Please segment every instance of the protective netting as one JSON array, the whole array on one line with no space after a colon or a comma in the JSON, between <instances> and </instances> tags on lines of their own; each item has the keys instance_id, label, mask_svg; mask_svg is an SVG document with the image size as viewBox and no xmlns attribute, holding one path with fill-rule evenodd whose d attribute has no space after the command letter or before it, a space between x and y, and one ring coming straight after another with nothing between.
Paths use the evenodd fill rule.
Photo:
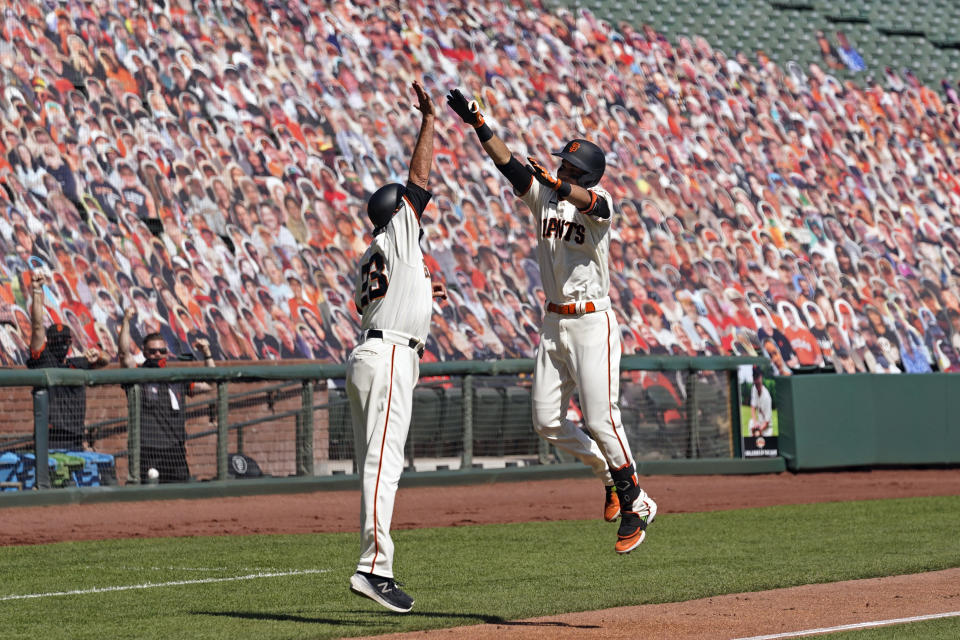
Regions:
<instances>
[{"instance_id":1,"label":"protective netting","mask_svg":"<svg viewBox=\"0 0 960 640\"><path fill-rule=\"evenodd\" d=\"M43 392L48 394L47 419L48 456L47 475L50 487L89 486L117 484L116 457L102 447L95 448L90 445L92 437L88 425L87 401L89 396L93 396L95 405L102 394L82 387L53 387ZM32 490L38 486L38 474L36 462L36 444L34 436L34 405L33 390L27 387L2 387L4 412L0 418L0 491Z\"/></svg>"},{"instance_id":2,"label":"protective netting","mask_svg":"<svg viewBox=\"0 0 960 640\"><path fill-rule=\"evenodd\" d=\"M623 423L636 460L730 457L733 453L730 371L635 371L624 373L621 383L621 414Z\"/></svg>"},{"instance_id":3,"label":"protective netting","mask_svg":"<svg viewBox=\"0 0 960 640\"><path fill-rule=\"evenodd\" d=\"M534 432L530 396L531 378L527 376L473 376L471 382L471 411L465 415L463 378L423 379L414 392L412 420L406 446L407 467L417 469L458 468L464 456L464 421L469 414L471 422L472 464L482 466L571 460L570 456L546 446ZM730 371L628 371L621 377L621 418L635 458L641 460L730 457L734 452L732 424ZM351 460L353 452L349 405L344 390L336 390L330 398L331 458ZM575 395L566 416L582 426L582 418Z\"/></svg>"},{"instance_id":4,"label":"protective netting","mask_svg":"<svg viewBox=\"0 0 960 640\"><path fill-rule=\"evenodd\" d=\"M350 409L342 381L275 380L256 382L229 382L219 394L214 382L207 389L191 388L190 383L145 382L138 385L101 385L72 388L81 391L86 403L51 403L51 424L64 424L63 411L85 412L70 417L79 427L78 444L55 441L50 448L49 474L51 487L187 481L354 473L354 443ZM570 457L548 446L532 429L530 374L423 377L415 390L411 425L405 451L408 470L458 469L465 464L483 468L572 461ZM736 387L729 371L632 371L621 375L621 418L636 460L732 457L734 451L733 429ZM7 413L0 417L0 490L12 491L36 485L33 395L27 387L5 387ZM576 395L565 417L582 426ZM131 406L140 406L138 425L127 413Z\"/></svg>"}]
</instances>

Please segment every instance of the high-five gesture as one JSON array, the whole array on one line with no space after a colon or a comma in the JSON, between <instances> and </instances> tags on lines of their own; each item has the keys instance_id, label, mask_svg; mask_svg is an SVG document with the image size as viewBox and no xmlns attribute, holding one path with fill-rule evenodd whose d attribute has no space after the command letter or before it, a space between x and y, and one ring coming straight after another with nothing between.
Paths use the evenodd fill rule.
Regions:
<instances>
[{"instance_id":1,"label":"high-five gesture","mask_svg":"<svg viewBox=\"0 0 960 640\"><path fill-rule=\"evenodd\" d=\"M418 110L424 115L432 116L435 114L432 102L429 96L425 91L418 81L414 81L412 85L417 97L418 101L416 108Z\"/></svg>"},{"instance_id":2,"label":"high-five gesture","mask_svg":"<svg viewBox=\"0 0 960 640\"><path fill-rule=\"evenodd\" d=\"M410 161L409 180L422 188L426 189L433 158L433 145L435 114L432 101L419 82L414 81L411 85L417 96L418 102L416 107L421 113L421 128Z\"/></svg>"},{"instance_id":3,"label":"high-five gesture","mask_svg":"<svg viewBox=\"0 0 960 640\"><path fill-rule=\"evenodd\" d=\"M459 90L455 88L448 93L447 98L447 102L451 109L455 111L462 121L476 128L484 125L484 119L482 114L476 101L468 101Z\"/></svg>"}]
</instances>

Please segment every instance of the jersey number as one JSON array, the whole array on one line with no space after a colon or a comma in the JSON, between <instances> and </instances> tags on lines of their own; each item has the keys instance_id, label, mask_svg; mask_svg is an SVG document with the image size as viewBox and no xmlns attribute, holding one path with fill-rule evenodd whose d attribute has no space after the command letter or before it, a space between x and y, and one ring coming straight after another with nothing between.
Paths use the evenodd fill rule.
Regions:
<instances>
[{"instance_id":1,"label":"jersey number","mask_svg":"<svg viewBox=\"0 0 960 640\"><path fill-rule=\"evenodd\" d=\"M361 304L361 308L364 308L372 301L382 297L386 294L388 286L388 279L384 271L385 264L383 256L378 253L374 253L369 260L361 267L361 275L362 279L360 300Z\"/></svg>"}]
</instances>

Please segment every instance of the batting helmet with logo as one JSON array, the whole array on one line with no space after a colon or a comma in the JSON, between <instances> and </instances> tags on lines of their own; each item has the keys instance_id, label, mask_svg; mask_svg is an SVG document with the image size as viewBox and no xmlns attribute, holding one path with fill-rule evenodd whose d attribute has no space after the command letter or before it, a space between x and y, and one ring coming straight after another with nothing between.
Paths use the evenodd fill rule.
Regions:
<instances>
[{"instance_id":1,"label":"batting helmet with logo","mask_svg":"<svg viewBox=\"0 0 960 640\"><path fill-rule=\"evenodd\" d=\"M568 161L572 165L585 172L579 179L578 183L581 187L588 188L598 184L605 170L606 162L604 153L598 145L583 139L576 139L568 142L561 151L555 152L553 155Z\"/></svg>"},{"instance_id":2,"label":"batting helmet with logo","mask_svg":"<svg viewBox=\"0 0 960 640\"><path fill-rule=\"evenodd\" d=\"M369 197L367 204L367 214L376 229L385 226L390 220L400 205L401 198L405 190L403 185L396 183L390 183L380 188Z\"/></svg>"}]
</instances>

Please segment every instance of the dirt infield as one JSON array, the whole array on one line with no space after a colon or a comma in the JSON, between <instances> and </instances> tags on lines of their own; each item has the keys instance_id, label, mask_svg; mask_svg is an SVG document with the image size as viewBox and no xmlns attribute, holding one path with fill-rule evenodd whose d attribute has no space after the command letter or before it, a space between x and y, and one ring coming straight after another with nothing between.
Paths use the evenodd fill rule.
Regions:
<instances>
[{"instance_id":1,"label":"dirt infield","mask_svg":"<svg viewBox=\"0 0 960 640\"><path fill-rule=\"evenodd\" d=\"M489 624L404 634L380 635L377 639L422 638L456 638L460 640L478 640L492 638L499 640L552 640L556 638L674 640L728 639L754 637L948 612L960 611L960 568L922 574L804 586L785 589L721 596L670 604L627 607L515 621L505 624Z\"/></svg>"},{"instance_id":2,"label":"dirt infield","mask_svg":"<svg viewBox=\"0 0 960 640\"><path fill-rule=\"evenodd\" d=\"M915 575L716 597L691 602L641 606L564 615L500 625L486 625L435 631L428 635L455 635L461 638L639 637L672 639L718 637L732 638L960 610L960 569ZM359 490L212 499L176 500L0 509L0 545L16 545L131 537L265 534L358 531ZM960 495L960 470L910 470L746 476L644 476L641 484L660 504L660 513L698 512L774 505L921 496ZM604 494L595 479L572 479L508 483L464 486L405 488L398 493L394 519L394 529L548 520L599 518ZM407 637L423 637L423 631Z\"/></svg>"},{"instance_id":3,"label":"dirt infield","mask_svg":"<svg viewBox=\"0 0 960 640\"><path fill-rule=\"evenodd\" d=\"M359 531L359 490L192 500L171 500L37 507L0 508L0 546L116 538L332 532ZM960 494L960 470L910 470L837 473L787 474L744 476L643 476L642 485L660 504L660 514L721 510L786 504ZM600 516L604 494L595 479L579 479L438 487L402 488L397 495L393 529L548 520L586 519Z\"/></svg>"}]
</instances>

